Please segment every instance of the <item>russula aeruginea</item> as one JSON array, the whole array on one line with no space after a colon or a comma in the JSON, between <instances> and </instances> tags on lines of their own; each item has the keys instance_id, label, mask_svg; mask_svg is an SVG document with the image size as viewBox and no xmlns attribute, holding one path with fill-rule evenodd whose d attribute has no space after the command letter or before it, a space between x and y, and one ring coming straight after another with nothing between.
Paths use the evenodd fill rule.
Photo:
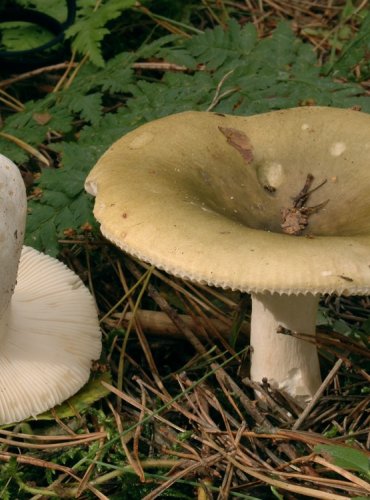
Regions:
<instances>
[{"instance_id":1,"label":"russula aeruginea","mask_svg":"<svg viewBox=\"0 0 370 500\"><path fill-rule=\"evenodd\" d=\"M276 332L282 328L309 335L314 335L319 294L364 295L370 292L370 116L357 111L320 107L303 107L247 117L231 116L205 112L185 112L148 123L121 138L102 156L87 178L85 189L96 197L94 212L104 235L122 249L175 275L189 280L252 293L251 339L252 353L251 377L258 382L264 378L298 398L308 399L316 392L321 380L315 344Z\"/></svg>"},{"instance_id":2,"label":"russula aeruginea","mask_svg":"<svg viewBox=\"0 0 370 500\"><path fill-rule=\"evenodd\" d=\"M92 360L99 358L101 349L101 338L94 301L78 276L60 262L29 247L22 247L27 209L25 187L18 169L9 159L0 154L0 261L2 265L2 278L0 282L0 424L15 422L41 413L64 401L80 389L88 381Z\"/></svg>"}]
</instances>

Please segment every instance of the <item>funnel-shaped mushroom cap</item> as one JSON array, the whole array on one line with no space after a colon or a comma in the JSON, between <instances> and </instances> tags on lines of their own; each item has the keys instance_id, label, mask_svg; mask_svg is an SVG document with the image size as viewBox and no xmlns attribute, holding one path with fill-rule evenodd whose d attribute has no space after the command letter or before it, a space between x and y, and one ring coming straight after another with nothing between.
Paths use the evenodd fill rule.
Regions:
<instances>
[{"instance_id":1,"label":"funnel-shaped mushroom cap","mask_svg":"<svg viewBox=\"0 0 370 500\"><path fill-rule=\"evenodd\" d=\"M23 247L15 290L8 311L1 320L1 329L3 333L0 346L0 424L18 421L30 416L34 416L64 401L82 387L89 377L92 360L99 358L101 347L99 327L94 302L90 294L81 281L75 274L60 262L29 247Z\"/></svg>"},{"instance_id":2,"label":"funnel-shaped mushroom cap","mask_svg":"<svg viewBox=\"0 0 370 500\"><path fill-rule=\"evenodd\" d=\"M101 158L88 177L85 188L96 197L95 213L104 235L124 250L173 274L200 282L246 291L288 293L312 293L367 294L370 289L370 116L359 111L314 107L306 107L274 112L248 117L236 117L204 112L186 112L149 123L128 134L114 144ZM284 234L282 227L302 223L299 235ZM310 175L313 180L309 190L327 182L303 198L302 191Z\"/></svg>"}]
</instances>

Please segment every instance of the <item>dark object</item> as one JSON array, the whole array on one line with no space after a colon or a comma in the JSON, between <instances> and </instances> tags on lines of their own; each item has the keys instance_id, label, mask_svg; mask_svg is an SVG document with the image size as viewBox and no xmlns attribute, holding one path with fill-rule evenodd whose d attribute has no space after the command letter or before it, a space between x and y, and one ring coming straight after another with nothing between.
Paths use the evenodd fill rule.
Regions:
<instances>
[{"instance_id":1,"label":"dark object","mask_svg":"<svg viewBox=\"0 0 370 500\"><path fill-rule=\"evenodd\" d=\"M64 41L65 31L75 21L76 7L76 0L66 0L68 11L66 22L61 23L54 18L42 12L21 7L16 5L12 2L7 2L1 6L0 15L0 23L12 21L22 21L35 24L44 28L51 32L53 36L50 41L37 47L27 50L12 51L0 50L0 68L5 66L6 70L28 70L37 67L58 62L64 54L65 46L57 50L49 50Z\"/></svg>"},{"instance_id":2,"label":"dark object","mask_svg":"<svg viewBox=\"0 0 370 500\"><path fill-rule=\"evenodd\" d=\"M289 208L283 208L281 211L283 221L281 226L283 233L291 235L299 235L307 227L309 222L308 220L309 216L319 211L326 206L329 201L329 199L315 206L309 207L305 205L312 193L324 185L328 181L326 179L313 189L310 189L314 179L313 174L308 173L304 186L301 190L298 195L293 198L293 206Z\"/></svg>"}]
</instances>

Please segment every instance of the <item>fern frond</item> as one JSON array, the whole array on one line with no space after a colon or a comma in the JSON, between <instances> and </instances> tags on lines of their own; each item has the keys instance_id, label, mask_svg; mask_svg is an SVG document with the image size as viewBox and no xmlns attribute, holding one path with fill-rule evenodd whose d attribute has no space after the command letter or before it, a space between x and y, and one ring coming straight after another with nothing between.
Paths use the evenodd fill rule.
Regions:
<instances>
[{"instance_id":1,"label":"fern frond","mask_svg":"<svg viewBox=\"0 0 370 500\"><path fill-rule=\"evenodd\" d=\"M312 103L339 107L362 106L362 110L370 112L370 103L363 88L355 83L344 83L322 74L312 47L296 38L288 23L281 23L270 38L259 40L252 24L240 28L235 22L231 22L227 30L216 28L187 40L170 35L145 45L135 52L121 53L110 59L100 70L90 62L82 67L70 87L39 100L26 102L24 110L6 118L2 131L20 138L36 148L47 140L50 131L58 131L65 140L48 143L48 148L58 153L58 168L44 170L38 182L40 196L29 203L31 212L28 218L26 243L54 255L59 251L58 238L63 238L65 229L79 230L84 223L94 224L89 196L84 192L84 180L89 170L101 155L116 139L145 122L185 110L206 110L213 103L212 110L216 112L247 115ZM163 73L134 72L133 63L147 58L157 60L163 59L190 67L191 72ZM26 151L0 137L1 152L22 164L27 158ZM36 119L39 114L46 114L51 117L46 123ZM91 0L83 0L87 12L93 9ZM112 12L99 20L102 28ZM112 0L101 7L115 4L117 0ZM95 51L100 50L95 38ZM342 63L352 64L352 59ZM220 81L223 87L219 93Z\"/></svg>"},{"instance_id":2,"label":"fern frond","mask_svg":"<svg viewBox=\"0 0 370 500\"><path fill-rule=\"evenodd\" d=\"M123 11L128 9L135 5L135 0L109 0L105 3L102 3L98 9L94 8L95 2L85 1L78 11L76 21L66 32L66 37L72 39L72 47L76 52L89 57L93 64L99 67L104 67L104 60L101 51L101 43L104 37L109 31L106 27L108 22L118 17Z\"/></svg>"}]
</instances>

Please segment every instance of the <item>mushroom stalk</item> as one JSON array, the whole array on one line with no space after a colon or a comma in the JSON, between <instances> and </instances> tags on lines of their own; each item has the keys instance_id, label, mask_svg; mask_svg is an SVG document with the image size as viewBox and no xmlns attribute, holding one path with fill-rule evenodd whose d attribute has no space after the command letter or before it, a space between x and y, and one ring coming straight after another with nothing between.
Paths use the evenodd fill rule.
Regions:
<instances>
[{"instance_id":1,"label":"mushroom stalk","mask_svg":"<svg viewBox=\"0 0 370 500\"><path fill-rule=\"evenodd\" d=\"M167 272L191 281L254 294L252 326L252 379L260 382L264 377L301 399L311 398L320 384L319 365L314 343L275 333L279 325L304 334L314 334L318 294L370 295L370 197L369 140L370 114L357 111L313 106L308 106L249 116L239 116L193 111L168 116L141 126L115 142L92 169L85 183L87 191L96 197L94 212L104 236L126 252Z\"/></svg>"},{"instance_id":2,"label":"mushroom stalk","mask_svg":"<svg viewBox=\"0 0 370 500\"><path fill-rule=\"evenodd\" d=\"M0 316L1 320L0 329L0 340L4 332L8 308L15 288L19 260L22 248L26 218L26 194L23 180L17 167L8 159L0 154L0 255L1 269L0 292Z\"/></svg>"},{"instance_id":3,"label":"mushroom stalk","mask_svg":"<svg viewBox=\"0 0 370 500\"><path fill-rule=\"evenodd\" d=\"M292 331L314 336L315 332L317 310L319 297L312 295L299 295L293 296L273 294L252 294L251 342L252 351L251 374L252 380L259 382L265 377L272 386L286 391L292 396L303 402L311 398L321 384L320 370L316 346L311 342L295 338L286 334L277 333L280 326Z\"/></svg>"}]
</instances>

